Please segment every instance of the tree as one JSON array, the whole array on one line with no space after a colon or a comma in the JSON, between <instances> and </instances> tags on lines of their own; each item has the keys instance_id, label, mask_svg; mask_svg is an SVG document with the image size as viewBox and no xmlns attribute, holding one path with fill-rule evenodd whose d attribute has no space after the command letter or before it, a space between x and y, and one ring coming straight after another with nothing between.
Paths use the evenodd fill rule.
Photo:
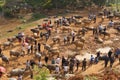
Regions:
<instances>
[{"instance_id":1,"label":"tree","mask_svg":"<svg viewBox=\"0 0 120 80\"><path fill-rule=\"evenodd\" d=\"M50 73L48 69L44 67L42 68L38 68L36 65L34 70L36 71L37 75L34 76L34 80L47 80L47 78L46 78Z\"/></svg>"},{"instance_id":2,"label":"tree","mask_svg":"<svg viewBox=\"0 0 120 80\"><path fill-rule=\"evenodd\" d=\"M1 14L0 14L2 18L4 15L4 10L3 9L5 8L3 8L6 2L6 0L0 0L0 10Z\"/></svg>"},{"instance_id":3,"label":"tree","mask_svg":"<svg viewBox=\"0 0 120 80\"><path fill-rule=\"evenodd\" d=\"M92 2L101 7L101 6L105 5L106 1L107 0L92 0Z\"/></svg>"}]
</instances>

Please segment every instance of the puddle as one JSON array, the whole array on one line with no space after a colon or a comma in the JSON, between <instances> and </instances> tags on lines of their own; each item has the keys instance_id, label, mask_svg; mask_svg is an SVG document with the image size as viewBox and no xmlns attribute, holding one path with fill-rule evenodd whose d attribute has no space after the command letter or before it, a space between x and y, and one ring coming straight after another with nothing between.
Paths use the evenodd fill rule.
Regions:
<instances>
[{"instance_id":1,"label":"puddle","mask_svg":"<svg viewBox=\"0 0 120 80\"><path fill-rule=\"evenodd\" d=\"M95 54L85 53L82 55L77 55L76 58L77 59L81 61L82 60L85 58L88 60L90 60L92 54L94 58L95 57L97 56Z\"/></svg>"},{"instance_id":2,"label":"puddle","mask_svg":"<svg viewBox=\"0 0 120 80\"><path fill-rule=\"evenodd\" d=\"M100 48L96 50L98 52L99 51L104 54L110 52L108 51L112 48L108 47L103 47L105 48Z\"/></svg>"}]
</instances>

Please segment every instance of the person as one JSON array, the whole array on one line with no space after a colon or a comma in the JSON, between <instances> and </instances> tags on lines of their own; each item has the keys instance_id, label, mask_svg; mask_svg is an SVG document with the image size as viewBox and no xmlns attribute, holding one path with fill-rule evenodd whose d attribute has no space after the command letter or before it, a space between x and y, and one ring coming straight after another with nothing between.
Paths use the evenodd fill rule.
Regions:
<instances>
[{"instance_id":1,"label":"person","mask_svg":"<svg viewBox=\"0 0 120 80\"><path fill-rule=\"evenodd\" d=\"M114 25L114 23L112 19L109 23L109 27L113 27Z\"/></svg>"},{"instance_id":2,"label":"person","mask_svg":"<svg viewBox=\"0 0 120 80\"><path fill-rule=\"evenodd\" d=\"M72 36L72 42L76 41L75 40L75 33L73 33Z\"/></svg>"},{"instance_id":3,"label":"person","mask_svg":"<svg viewBox=\"0 0 120 80\"><path fill-rule=\"evenodd\" d=\"M114 56L111 56L110 61L110 67L111 69L113 65L115 58L114 60Z\"/></svg>"},{"instance_id":4,"label":"person","mask_svg":"<svg viewBox=\"0 0 120 80\"><path fill-rule=\"evenodd\" d=\"M65 59L63 55L62 57L62 66L64 66L66 60Z\"/></svg>"},{"instance_id":5,"label":"person","mask_svg":"<svg viewBox=\"0 0 120 80\"><path fill-rule=\"evenodd\" d=\"M115 51L115 58L116 56L119 60L119 65L120 63L120 49L118 48L116 48Z\"/></svg>"},{"instance_id":6,"label":"person","mask_svg":"<svg viewBox=\"0 0 120 80\"><path fill-rule=\"evenodd\" d=\"M0 78L1 78L3 73L1 71L0 74Z\"/></svg>"},{"instance_id":7,"label":"person","mask_svg":"<svg viewBox=\"0 0 120 80\"><path fill-rule=\"evenodd\" d=\"M72 62L71 61L69 67L69 71L72 75L73 73L74 63Z\"/></svg>"},{"instance_id":8,"label":"person","mask_svg":"<svg viewBox=\"0 0 120 80\"><path fill-rule=\"evenodd\" d=\"M55 64L55 59L53 58L52 57L51 64Z\"/></svg>"},{"instance_id":9,"label":"person","mask_svg":"<svg viewBox=\"0 0 120 80\"><path fill-rule=\"evenodd\" d=\"M112 54L112 50L111 50L108 52L108 56L110 60Z\"/></svg>"},{"instance_id":10,"label":"person","mask_svg":"<svg viewBox=\"0 0 120 80\"><path fill-rule=\"evenodd\" d=\"M99 62L99 58L97 57L95 57L94 63L97 64Z\"/></svg>"},{"instance_id":11,"label":"person","mask_svg":"<svg viewBox=\"0 0 120 80\"><path fill-rule=\"evenodd\" d=\"M36 45L34 45L34 53L36 53L38 48L38 46Z\"/></svg>"},{"instance_id":12,"label":"person","mask_svg":"<svg viewBox=\"0 0 120 80\"><path fill-rule=\"evenodd\" d=\"M31 71L30 74L30 78L33 79L33 71Z\"/></svg>"},{"instance_id":13,"label":"person","mask_svg":"<svg viewBox=\"0 0 120 80\"><path fill-rule=\"evenodd\" d=\"M37 45L37 40L34 41L35 45Z\"/></svg>"},{"instance_id":14,"label":"person","mask_svg":"<svg viewBox=\"0 0 120 80\"><path fill-rule=\"evenodd\" d=\"M67 39L66 35L65 37L64 35L64 45L66 43Z\"/></svg>"},{"instance_id":15,"label":"person","mask_svg":"<svg viewBox=\"0 0 120 80\"><path fill-rule=\"evenodd\" d=\"M30 64L32 68L33 70L34 68L35 63L36 64L34 60L32 59L30 60Z\"/></svg>"},{"instance_id":16,"label":"person","mask_svg":"<svg viewBox=\"0 0 120 80\"><path fill-rule=\"evenodd\" d=\"M59 64L61 60L59 56L57 56L56 61L55 60L56 64Z\"/></svg>"},{"instance_id":17,"label":"person","mask_svg":"<svg viewBox=\"0 0 120 80\"><path fill-rule=\"evenodd\" d=\"M105 64L104 68L105 67L106 68L108 64L109 60L109 58L106 54L105 56L105 60L104 58Z\"/></svg>"},{"instance_id":18,"label":"person","mask_svg":"<svg viewBox=\"0 0 120 80\"><path fill-rule=\"evenodd\" d=\"M82 36L85 36L86 31L87 30L83 27L81 31L82 31Z\"/></svg>"},{"instance_id":19,"label":"person","mask_svg":"<svg viewBox=\"0 0 120 80\"><path fill-rule=\"evenodd\" d=\"M80 61L78 60L76 60L76 65L77 69L75 70L78 70L80 63Z\"/></svg>"},{"instance_id":20,"label":"person","mask_svg":"<svg viewBox=\"0 0 120 80\"><path fill-rule=\"evenodd\" d=\"M68 70L68 66L64 66L64 75L67 74Z\"/></svg>"},{"instance_id":21,"label":"person","mask_svg":"<svg viewBox=\"0 0 120 80\"><path fill-rule=\"evenodd\" d=\"M47 32L45 35L46 39L46 43L49 38L49 34Z\"/></svg>"},{"instance_id":22,"label":"person","mask_svg":"<svg viewBox=\"0 0 120 80\"><path fill-rule=\"evenodd\" d=\"M96 15L93 15L93 20L95 24L96 22Z\"/></svg>"},{"instance_id":23,"label":"person","mask_svg":"<svg viewBox=\"0 0 120 80\"><path fill-rule=\"evenodd\" d=\"M101 33L104 28L103 27L101 23L98 28L99 28L99 33Z\"/></svg>"},{"instance_id":24,"label":"person","mask_svg":"<svg viewBox=\"0 0 120 80\"><path fill-rule=\"evenodd\" d=\"M97 28L94 27L93 30L93 34L94 36L97 32L96 28L97 30Z\"/></svg>"},{"instance_id":25,"label":"person","mask_svg":"<svg viewBox=\"0 0 120 80\"><path fill-rule=\"evenodd\" d=\"M57 64L55 68L55 73L58 74L59 74L60 70L60 68Z\"/></svg>"},{"instance_id":26,"label":"person","mask_svg":"<svg viewBox=\"0 0 120 80\"><path fill-rule=\"evenodd\" d=\"M85 57L84 60L82 62L82 70L85 71L86 70L86 66L87 62Z\"/></svg>"},{"instance_id":27,"label":"person","mask_svg":"<svg viewBox=\"0 0 120 80\"><path fill-rule=\"evenodd\" d=\"M18 75L18 79L16 80L23 80L23 76L22 75Z\"/></svg>"},{"instance_id":28,"label":"person","mask_svg":"<svg viewBox=\"0 0 120 80\"><path fill-rule=\"evenodd\" d=\"M102 23L104 20L105 16L103 15L101 19Z\"/></svg>"},{"instance_id":29,"label":"person","mask_svg":"<svg viewBox=\"0 0 120 80\"><path fill-rule=\"evenodd\" d=\"M30 61L28 59L26 62L26 70L30 69Z\"/></svg>"},{"instance_id":30,"label":"person","mask_svg":"<svg viewBox=\"0 0 120 80\"><path fill-rule=\"evenodd\" d=\"M40 59L38 62L38 67L41 68L42 68L42 63Z\"/></svg>"},{"instance_id":31,"label":"person","mask_svg":"<svg viewBox=\"0 0 120 80\"><path fill-rule=\"evenodd\" d=\"M25 56L25 44L23 44L22 47L22 52Z\"/></svg>"},{"instance_id":32,"label":"person","mask_svg":"<svg viewBox=\"0 0 120 80\"><path fill-rule=\"evenodd\" d=\"M27 54L30 54L31 46L32 45L28 44L27 49Z\"/></svg>"},{"instance_id":33,"label":"person","mask_svg":"<svg viewBox=\"0 0 120 80\"><path fill-rule=\"evenodd\" d=\"M42 51L41 50L40 47L41 49L41 44L39 42L38 44L38 52Z\"/></svg>"},{"instance_id":34,"label":"person","mask_svg":"<svg viewBox=\"0 0 120 80\"><path fill-rule=\"evenodd\" d=\"M2 54L2 48L0 46L0 54Z\"/></svg>"},{"instance_id":35,"label":"person","mask_svg":"<svg viewBox=\"0 0 120 80\"><path fill-rule=\"evenodd\" d=\"M33 53L33 45L31 45L31 53Z\"/></svg>"},{"instance_id":36,"label":"person","mask_svg":"<svg viewBox=\"0 0 120 80\"><path fill-rule=\"evenodd\" d=\"M94 61L94 58L92 54L90 60L90 65L92 65Z\"/></svg>"},{"instance_id":37,"label":"person","mask_svg":"<svg viewBox=\"0 0 120 80\"><path fill-rule=\"evenodd\" d=\"M70 43L70 36L67 36L67 43Z\"/></svg>"},{"instance_id":38,"label":"person","mask_svg":"<svg viewBox=\"0 0 120 80\"><path fill-rule=\"evenodd\" d=\"M48 62L48 56L44 56L46 57L44 58L46 65Z\"/></svg>"},{"instance_id":39,"label":"person","mask_svg":"<svg viewBox=\"0 0 120 80\"><path fill-rule=\"evenodd\" d=\"M41 31L40 36L40 38L43 39L43 33Z\"/></svg>"},{"instance_id":40,"label":"person","mask_svg":"<svg viewBox=\"0 0 120 80\"><path fill-rule=\"evenodd\" d=\"M95 54L97 54L97 58L101 57L100 56L100 51L99 51Z\"/></svg>"}]
</instances>

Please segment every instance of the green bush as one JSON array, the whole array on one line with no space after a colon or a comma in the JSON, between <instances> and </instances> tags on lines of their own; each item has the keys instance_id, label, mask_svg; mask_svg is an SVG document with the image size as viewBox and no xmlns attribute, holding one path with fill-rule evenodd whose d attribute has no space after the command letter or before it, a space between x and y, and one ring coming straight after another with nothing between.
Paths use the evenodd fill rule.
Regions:
<instances>
[{"instance_id":1,"label":"green bush","mask_svg":"<svg viewBox=\"0 0 120 80\"><path fill-rule=\"evenodd\" d=\"M50 73L48 69L44 67L42 68L38 68L36 65L34 69L37 74L34 76L34 80L47 80L47 77Z\"/></svg>"},{"instance_id":2,"label":"green bush","mask_svg":"<svg viewBox=\"0 0 120 80\"><path fill-rule=\"evenodd\" d=\"M95 76L86 76L85 75L84 80L97 80L99 79Z\"/></svg>"},{"instance_id":3,"label":"green bush","mask_svg":"<svg viewBox=\"0 0 120 80\"><path fill-rule=\"evenodd\" d=\"M5 10L4 8L4 16L8 18L10 18L14 17L11 12L11 10L6 8Z\"/></svg>"}]
</instances>

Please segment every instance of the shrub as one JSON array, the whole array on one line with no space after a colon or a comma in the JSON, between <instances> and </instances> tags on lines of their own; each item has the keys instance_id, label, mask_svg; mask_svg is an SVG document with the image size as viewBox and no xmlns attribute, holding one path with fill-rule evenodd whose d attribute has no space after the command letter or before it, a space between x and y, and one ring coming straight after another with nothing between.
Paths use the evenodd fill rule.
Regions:
<instances>
[{"instance_id":1,"label":"shrub","mask_svg":"<svg viewBox=\"0 0 120 80\"><path fill-rule=\"evenodd\" d=\"M47 80L47 77L50 73L48 69L44 67L42 68L38 68L36 65L34 70L36 71L36 75L34 76L34 80Z\"/></svg>"}]
</instances>

